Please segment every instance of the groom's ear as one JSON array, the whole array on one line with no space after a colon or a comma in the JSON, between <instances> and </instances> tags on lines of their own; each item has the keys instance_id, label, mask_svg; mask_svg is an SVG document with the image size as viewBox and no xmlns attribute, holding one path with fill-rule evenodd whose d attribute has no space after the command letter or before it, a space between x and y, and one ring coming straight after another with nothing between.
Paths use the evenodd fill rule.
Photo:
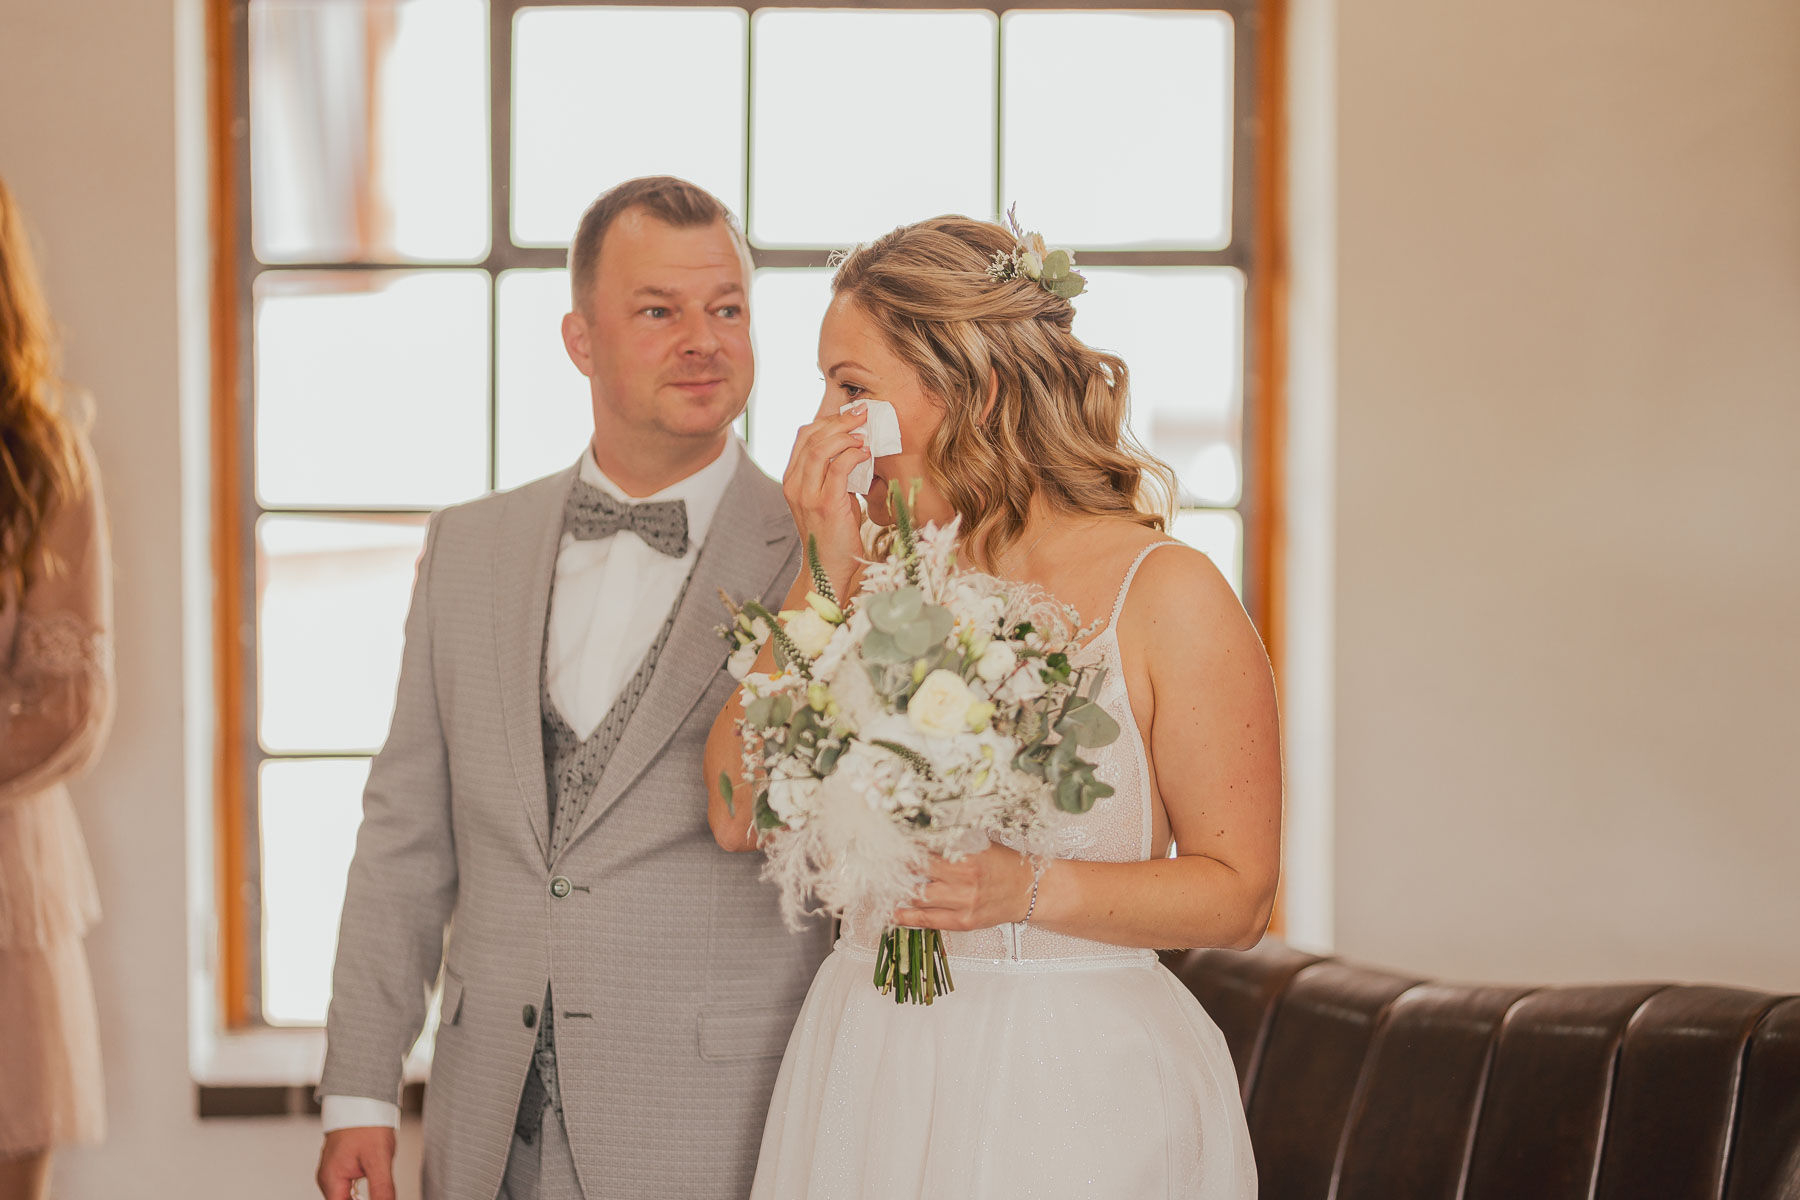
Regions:
<instances>
[{"instance_id":1,"label":"groom's ear","mask_svg":"<svg viewBox=\"0 0 1800 1200\"><path fill-rule=\"evenodd\" d=\"M573 363L584 377L592 377L592 359L589 340L588 324L579 313L571 311L562 317L561 332L566 351Z\"/></svg>"}]
</instances>

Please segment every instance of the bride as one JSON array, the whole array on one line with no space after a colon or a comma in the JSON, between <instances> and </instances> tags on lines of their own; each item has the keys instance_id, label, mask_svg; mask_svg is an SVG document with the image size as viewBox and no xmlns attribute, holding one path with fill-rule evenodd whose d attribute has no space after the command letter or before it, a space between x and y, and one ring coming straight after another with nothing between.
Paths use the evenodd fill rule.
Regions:
<instances>
[{"instance_id":1,"label":"bride","mask_svg":"<svg viewBox=\"0 0 1800 1200\"><path fill-rule=\"evenodd\" d=\"M838 947L820 968L789 1042L767 1118L753 1198L823 1198L1180 1197L1186 1200L1252 1200L1256 1172L1230 1054L1214 1022L1155 956L1154 948L1255 945L1269 921L1280 855L1281 773L1277 713L1268 658L1232 591L1206 557L1166 537L1172 473L1140 449L1126 430L1126 364L1076 339L1070 301L1017 266L1032 248L996 224L943 216L901 228L848 254L837 271L818 349L827 390L817 418L799 431L783 487L803 539L814 536L838 596L856 593L864 511L846 483L852 467L868 462L865 400L891 403L899 421L901 452L876 458L867 518L890 525L887 480L918 481L918 520L962 520L962 561L998 576L1041 586L1099 630L1084 652L1109 670L1100 701L1124 732L1098 754L1099 777L1117 790L1068 825L1046 870L1000 844L957 862L937 860L911 908L847 918ZM874 950L886 924L943 930L957 988L930 1007L897 1004L870 985ZM707 746L707 780L740 772L736 699L719 716ZM708 818L724 849L755 849L747 803L731 808L713 783ZM803 569L784 607L801 608L810 583Z\"/></svg>"}]
</instances>

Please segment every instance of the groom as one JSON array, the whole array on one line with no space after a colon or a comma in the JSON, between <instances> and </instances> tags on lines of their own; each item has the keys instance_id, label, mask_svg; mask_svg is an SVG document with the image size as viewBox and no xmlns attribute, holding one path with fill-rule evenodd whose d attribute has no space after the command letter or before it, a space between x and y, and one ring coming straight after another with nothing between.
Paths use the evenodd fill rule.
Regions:
<instances>
[{"instance_id":1,"label":"groom","mask_svg":"<svg viewBox=\"0 0 1800 1200\"><path fill-rule=\"evenodd\" d=\"M682 180L659 177L630 181L599 197L583 216L569 254L574 307L561 328L569 356L589 380L596 433L579 463L547 479L440 512L431 521L417 571L393 726L370 772L340 930L321 1092L326 1134L317 1180L327 1200L345 1200L353 1179L368 1177L373 1200L389 1200L400 1072L442 968L442 1007L425 1112L424 1193L428 1200L737 1199L748 1193L772 1081L806 986L825 949L825 929L790 935L753 859L717 851L706 821L700 758L709 727L734 684L725 670L718 591L778 604L798 570L797 539L779 487L754 466L730 430L752 387L747 245L719 200Z\"/></svg>"}]
</instances>

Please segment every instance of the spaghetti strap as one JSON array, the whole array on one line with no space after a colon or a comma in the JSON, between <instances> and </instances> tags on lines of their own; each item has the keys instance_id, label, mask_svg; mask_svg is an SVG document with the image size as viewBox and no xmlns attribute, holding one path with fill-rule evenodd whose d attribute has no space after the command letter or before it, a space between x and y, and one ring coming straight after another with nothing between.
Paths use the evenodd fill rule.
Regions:
<instances>
[{"instance_id":1,"label":"spaghetti strap","mask_svg":"<svg viewBox=\"0 0 1800 1200\"><path fill-rule=\"evenodd\" d=\"M1154 543L1144 548L1136 557L1123 577L1108 623L1107 630L1114 629L1122 612L1131 585L1141 565L1152 552L1165 546L1172 546L1185 544L1173 539Z\"/></svg>"}]
</instances>

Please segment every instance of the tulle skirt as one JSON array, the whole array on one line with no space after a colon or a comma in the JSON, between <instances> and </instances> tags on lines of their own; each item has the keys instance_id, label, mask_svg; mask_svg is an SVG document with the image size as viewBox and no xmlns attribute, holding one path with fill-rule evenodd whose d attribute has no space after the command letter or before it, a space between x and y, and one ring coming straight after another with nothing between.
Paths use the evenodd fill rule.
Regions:
<instances>
[{"instance_id":1,"label":"tulle skirt","mask_svg":"<svg viewBox=\"0 0 1800 1200\"><path fill-rule=\"evenodd\" d=\"M1001 1200L1097 1198L1255 1200L1255 1166L1232 1061L1222 1035L1194 997L1146 950L1092 958L1002 962L953 958L955 990L930 1006L897 1005L872 986L873 956L842 941L816 975L780 1067L764 1133L752 1200Z\"/></svg>"}]
</instances>

